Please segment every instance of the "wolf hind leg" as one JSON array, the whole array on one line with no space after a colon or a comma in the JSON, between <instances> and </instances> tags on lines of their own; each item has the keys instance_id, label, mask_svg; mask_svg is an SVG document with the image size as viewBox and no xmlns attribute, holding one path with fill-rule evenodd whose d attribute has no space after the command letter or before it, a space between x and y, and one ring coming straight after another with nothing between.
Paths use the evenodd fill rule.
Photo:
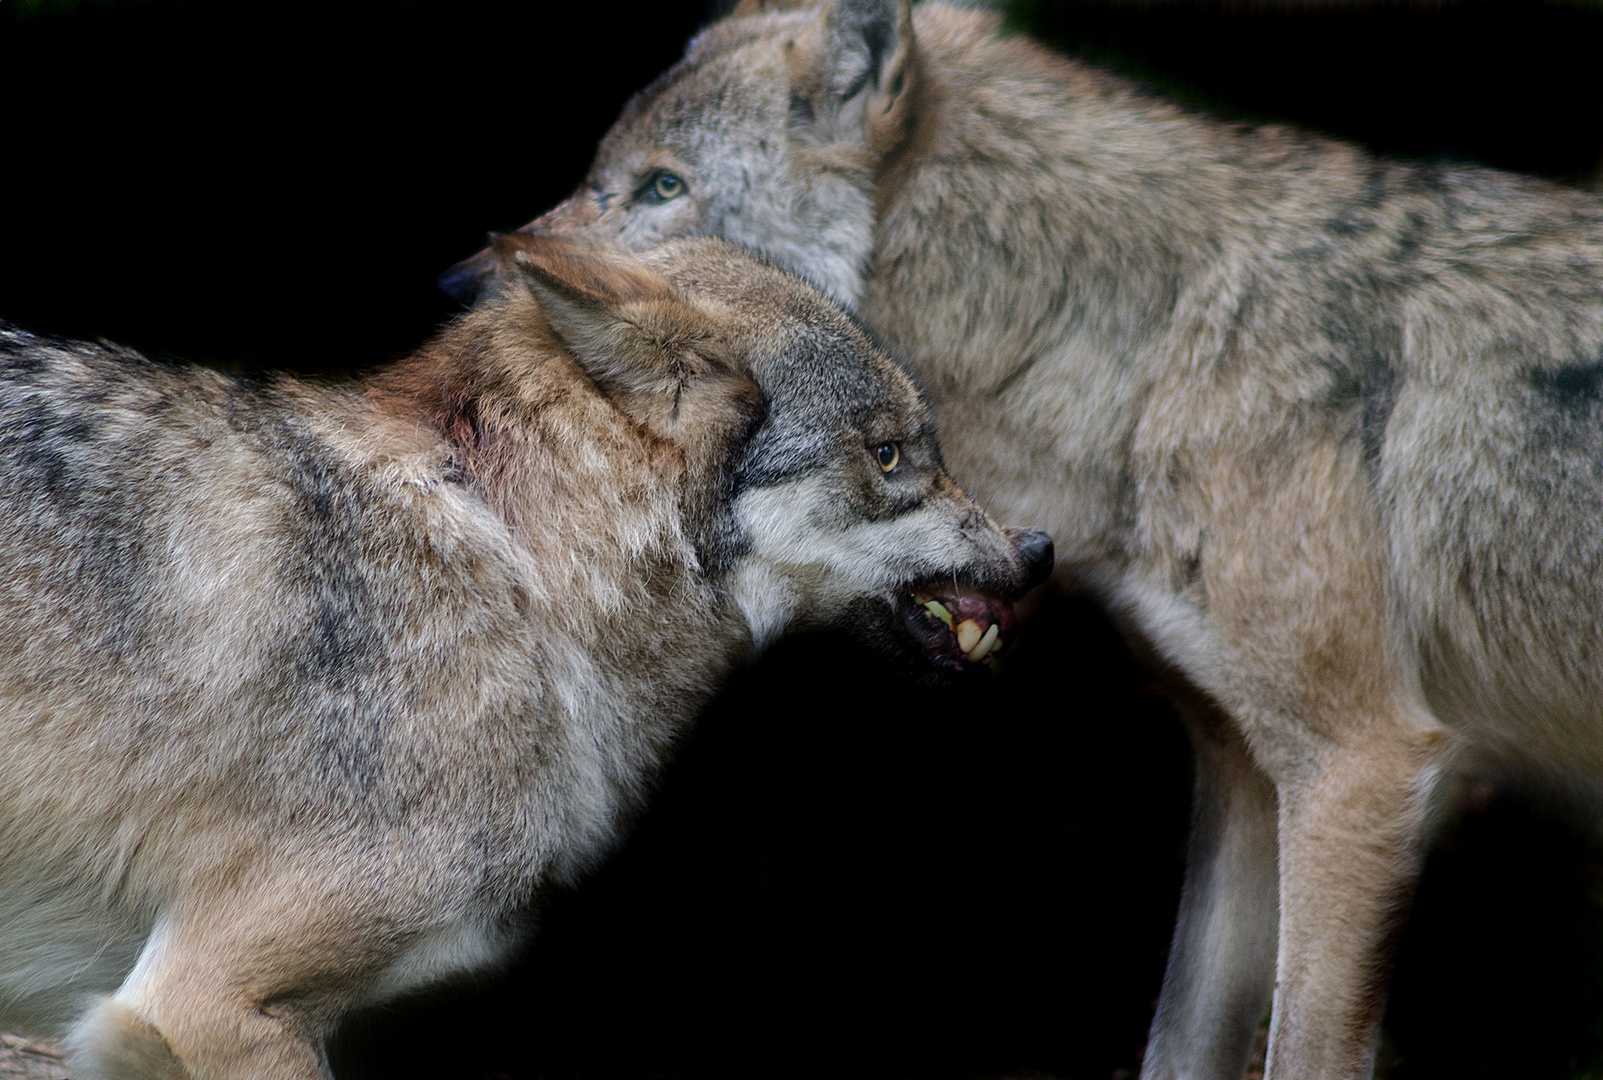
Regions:
<instances>
[{"instance_id":1,"label":"wolf hind leg","mask_svg":"<svg viewBox=\"0 0 1603 1080\"><path fill-rule=\"evenodd\" d=\"M111 997L99 997L85 1016L73 1029L67 1042L68 1055L74 1074L82 1080L191 1080L192 1075L179 1060L161 1032L127 1005Z\"/></svg>"},{"instance_id":2,"label":"wolf hind leg","mask_svg":"<svg viewBox=\"0 0 1603 1080\"><path fill-rule=\"evenodd\" d=\"M1238 732L1226 717L1200 702L1183 704L1196 756L1196 779L1185 876L1177 924L1143 1064L1141 1080L1239 1080L1245 1071L1255 1029L1269 1008L1274 982L1278 911L1276 799L1271 781L1256 769Z\"/></svg>"}]
</instances>

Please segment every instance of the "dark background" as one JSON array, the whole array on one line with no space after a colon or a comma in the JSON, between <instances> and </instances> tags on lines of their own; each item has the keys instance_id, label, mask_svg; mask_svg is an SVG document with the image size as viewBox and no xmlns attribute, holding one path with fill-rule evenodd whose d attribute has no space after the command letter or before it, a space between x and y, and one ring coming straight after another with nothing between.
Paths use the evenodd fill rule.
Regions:
<instances>
[{"instance_id":1,"label":"dark background","mask_svg":"<svg viewBox=\"0 0 1603 1080\"><path fill-rule=\"evenodd\" d=\"M738 682L687 743L629 844L582 889L552 898L535 950L504 977L357 1018L334 1047L342 1077L892 1077L1113 1077L1136 1067L1160 976L1180 878L1190 763L1180 728L1097 613L1081 601L1053 599L995 684L939 694L897 681L833 638L792 642ZM111 337L160 354L246 367L342 371L406 352L456 309L432 284L439 270L480 247L485 230L516 227L570 192L624 99L672 61L709 11L698 4L514 5L468 1L7 0L0 2L0 316L33 328ZM1395 154L1476 160L1580 183L1603 157L1602 7L1586 4L1320 5L1018 2L1014 23L1215 112L1312 125ZM1477 789L1433 856L1401 955L1382 1056L1392 1077L1578 1078L1603 1063L1603 858L1593 836L1510 794Z\"/></svg>"}]
</instances>

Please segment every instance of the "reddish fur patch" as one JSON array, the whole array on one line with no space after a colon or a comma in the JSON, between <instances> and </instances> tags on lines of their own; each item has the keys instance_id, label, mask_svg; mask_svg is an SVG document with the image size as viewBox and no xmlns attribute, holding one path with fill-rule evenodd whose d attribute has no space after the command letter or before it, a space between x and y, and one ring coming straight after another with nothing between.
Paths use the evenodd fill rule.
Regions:
<instances>
[{"instance_id":1,"label":"reddish fur patch","mask_svg":"<svg viewBox=\"0 0 1603 1080\"><path fill-rule=\"evenodd\" d=\"M513 233L493 237L492 246L497 253L551 288L575 299L596 305L616 306L673 299L672 291L664 279L640 265L637 258L590 241L544 233Z\"/></svg>"}]
</instances>

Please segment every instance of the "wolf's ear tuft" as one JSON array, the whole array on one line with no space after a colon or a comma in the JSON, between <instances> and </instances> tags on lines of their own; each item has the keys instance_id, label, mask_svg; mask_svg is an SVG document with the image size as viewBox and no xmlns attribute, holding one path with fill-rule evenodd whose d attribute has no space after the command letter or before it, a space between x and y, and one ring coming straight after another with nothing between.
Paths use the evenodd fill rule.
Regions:
<instances>
[{"instance_id":1,"label":"wolf's ear tuft","mask_svg":"<svg viewBox=\"0 0 1603 1080\"><path fill-rule=\"evenodd\" d=\"M791 54L793 95L797 99L791 115L830 128L825 134L832 139L865 140L873 150L888 154L906 135L918 82L917 60L912 21L911 0L832 0Z\"/></svg>"}]
</instances>

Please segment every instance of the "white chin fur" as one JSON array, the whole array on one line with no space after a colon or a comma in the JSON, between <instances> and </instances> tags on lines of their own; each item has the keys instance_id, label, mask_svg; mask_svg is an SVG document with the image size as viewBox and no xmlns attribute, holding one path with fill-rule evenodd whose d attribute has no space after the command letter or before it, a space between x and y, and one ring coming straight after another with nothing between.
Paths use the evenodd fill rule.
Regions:
<instances>
[{"instance_id":1,"label":"white chin fur","mask_svg":"<svg viewBox=\"0 0 1603 1080\"><path fill-rule=\"evenodd\" d=\"M863 600L896 593L917 566L960 565L976 553L960 533L952 509L936 501L889 521L841 521L837 502L821 478L809 477L741 494L735 509L751 547L732 589L759 652L813 611L840 612Z\"/></svg>"},{"instance_id":2,"label":"white chin fur","mask_svg":"<svg viewBox=\"0 0 1603 1080\"><path fill-rule=\"evenodd\" d=\"M755 652L760 655L781 637L794 621L799 604L797 595L784 578L767 566L755 565L742 570L735 580L734 598L750 629Z\"/></svg>"}]
</instances>

